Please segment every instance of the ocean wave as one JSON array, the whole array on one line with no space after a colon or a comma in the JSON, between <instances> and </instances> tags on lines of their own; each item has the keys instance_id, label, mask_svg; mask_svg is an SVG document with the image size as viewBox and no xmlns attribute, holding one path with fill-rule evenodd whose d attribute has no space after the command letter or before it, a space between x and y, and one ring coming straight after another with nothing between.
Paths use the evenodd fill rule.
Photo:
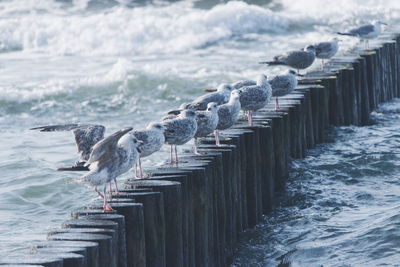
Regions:
<instances>
[{"instance_id":1,"label":"ocean wave","mask_svg":"<svg viewBox=\"0 0 400 267\"><path fill-rule=\"evenodd\" d=\"M284 32L289 28L291 20L262 7L237 1L233 1L218 5L209 10L194 9L191 2L180 2L165 6L145 6L133 8L117 6L102 12L85 13L73 12L67 14L54 7L54 11L34 12L20 16L4 16L0 21L0 30L3 34L0 47L3 52L18 49L29 51L37 51L59 55L79 54L86 55L118 55L165 54L185 52L221 40L229 38L236 35L261 32Z\"/></svg>"}]
</instances>

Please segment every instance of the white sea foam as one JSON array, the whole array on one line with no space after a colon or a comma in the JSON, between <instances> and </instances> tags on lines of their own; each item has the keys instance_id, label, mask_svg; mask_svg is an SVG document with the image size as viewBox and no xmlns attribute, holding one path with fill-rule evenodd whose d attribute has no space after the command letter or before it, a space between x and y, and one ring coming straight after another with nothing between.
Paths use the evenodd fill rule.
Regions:
<instances>
[{"instance_id":1,"label":"white sea foam","mask_svg":"<svg viewBox=\"0 0 400 267\"><path fill-rule=\"evenodd\" d=\"M19 16L5 16L0 21L0 31L4 34L0 45L3 51L19 49L62 55L68 54L99 55L123 55L130 54L134 56L144 54L153 54L180 53L240 34L252 33L261 31L274 32L283 32L290 26L290 19L275 14L270 10L257 6L235 1L219 5L209 10L194 9L191 3L181 2L165 6L149 6L130 8L119 6L109 9L105 12L90 13L84 14L71 11L68 15L56 8L55 11L41 12L33 12ZM79 1L80 5L85 5L86 1Z\"/></svg>"}]
</instances>

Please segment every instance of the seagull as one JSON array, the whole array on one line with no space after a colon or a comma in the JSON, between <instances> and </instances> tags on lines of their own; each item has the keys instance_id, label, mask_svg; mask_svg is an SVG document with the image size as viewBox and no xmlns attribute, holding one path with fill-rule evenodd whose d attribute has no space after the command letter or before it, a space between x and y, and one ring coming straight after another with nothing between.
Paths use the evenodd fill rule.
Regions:
<instances>
[{"instance_id":1,"label":"seagull","mask_svg":"<svg viewBox=\"0 0 400 267\"><path fill-rule=\"evenodd\" d=\"M218 106L216 102L210 102L212 103L208 103L206 111L198 111L196 112L197 130L194 136L194 142L195 140L194 149L194 153L197 155L202 155L198 150L198 144L197 139L200 137L204 137L211 133L213 133L216 128L217 127L219 118L218 117Z\"/></svg>"},{"instance_id":2,"label":"seagull","mask_svg":"<svg viewBox=\"0 0 400 267\"><path fill-rule=\"evenodd\" d=\"M143 178L143 173L141 163L141 159L150 155L160 150L165 142L164 132L165 128L161 123L155 122L150 122L145 129L141 130L137 130L129 132L129 133L134 135L137 139L143 142L141 149L140 156L138 162L140 173L140 178ZM137 172L137 165L136 163L135 172L135 176L138 177Z\"/></svg>"},{"instance_id":3,"label":"seagull","mask_svg":"<svg viewBox=\"0 0 400 267\"><path fill-rule=\"evenodd\" d=\"M269 80L269 83L272 89L272 96L276 97L275 107L275 111L280 109L278 100L278 96L283 96L292 92L296 87L298 83L296 77L296 72L293 70L289 70L284 74L275 76L273 79Z\"/></svg>"},{"instance_id":4,"label":"seagull","mask_svg":"<svg viewBox=\"0 0 400 267\"><path fill-rule=\"evenodd\" d=\"M299 74L300 74L300 69L305 69L312 65L315 59L316 48L312 45L307 45L304 49L291 51L286 53L282 55L274 56L273 61L259 62L260 64L277 65L286 65L291 67L297 69Z\"/></svg>"},{"instance_id":5,"label":"seagull","mask_svg":"<svg viewBox=\"0 0 400 267\"><path fill-rule=\"evenodd\" d=\"M269 102L272 95L272 90L270 84L268 83L267 76L261 73L257 79L257 84L252 86L245 86L240 89L241 92L240 97L241 110L248 111L248 122L249 126L253 126L252 116L252 112L262 108Z\"/></svg>"},{"instance_id":6,"label":"seagull","mask_svg":"<svg viewBox=\"0 0 400 267\"><path fill-rule=\"evenodd\" d=\"M328 59L332 57L337 53L339 46L338 42L341 41L337 38L333 38L332 41L326 42L321 42L314 45L316 50L316 57L322 60L322 70L324 70L324 59Z\"/></svg>"},{"instance_id":7,"label":"seagull","mask_svg":"<svg viewBox=\"0 0 400 267\"><path fill-rule=\"evenodd\" d=\"M351 31L345 32L337 32L337 34L350 36L359 37L360 39L365 41L365 48L368 49L369 45L369 39L371 39L375 38L379 36L381 32L381 25L386 25L388 24L380 21L373 21L372 24L368 24L349 30Z\"/></svg>"},{"instance_id":8,"label":"seagull","mask_svg":"<svg viewBox=\"0 0 400 267\"><path fill-rule=\"evenodd\" d=\"M228 103L218 106L217 113L218 111L218 123L215 131L214 132L217 146L221 146L220 141L220 135L219 130L222 130L227 129L234 125L237 122L239 113L241 108L240 99L241 91L239 90L233 90L231 93L230 99Z\"/></svg>"},{"instance_id":9,"label":"seagull","mask_svg":"<svg viewBox=\"0 0 400 267\"><path fill-rule=\"evenodd\" d=\"M103 197L103 207L104 211L110 211L112 210L111 206L107 203L106 186L113 179L116 185L116 178L127 171L132 168L139 158L140 148L142 144L142 141L137 140L133 134L126 134L133 129L131 128L126 128L118 131L96 143L93 147L88 160L84 165L89 167L89 172L79 179L93 186L95 191L101 196ZM103 195L97 190L97 186L99 186L104 185Z\"/></svg>"},{"instance_id":10,"label":"seagull","mask_svg":"<svg viewBox=\"0 0 400 267\"><path fill-rule=\"evenodd\" d=\"M188 109L182 111L176 118L163 121L162 124L165 128L164 134L165 138L165 142L171 146L170 153L170 160L171 164L174 163L178 164L177 145L182 145L186 143L191 140L194 136L197 130L196 114L194 110ZM173 159L173 146L175 146L175 162Z\"/></svg>"},{"instance_id":11,"label":"seagull","mask_svg":"<svg viewBox=\"0 0 400 267\"><path fill-rule=\"evenodd\" d=\"M227 84L223 84L219 85L216 92L211 92L201 96L197 98L187 106L187 108L191 108L197 110L204 110L207 108L207 104L211 102L216 102L218 106L219 105L226 103L229 101L229 97L232 90L233 89L231 85Z\"/></svg>"},{"instance_id":12,"label":"seagull","mask_svg":"<svg viewBox=\"0 0 400 267\"><path fill-rule=\"evenodd\" d=\"M29 129L32 130L38 130L42 132L67 131L72 131L75 137L75 141L80 155L79 159L76 161L70 170L81 170L86 168L84 166L89 158L92 148L96 143L104 138L105 127L101 125L85 124L64 124L62 125L58 125L42 126ZM62 168L58 170L66 169L67 168Z\"/></svg>"}]
</instances>

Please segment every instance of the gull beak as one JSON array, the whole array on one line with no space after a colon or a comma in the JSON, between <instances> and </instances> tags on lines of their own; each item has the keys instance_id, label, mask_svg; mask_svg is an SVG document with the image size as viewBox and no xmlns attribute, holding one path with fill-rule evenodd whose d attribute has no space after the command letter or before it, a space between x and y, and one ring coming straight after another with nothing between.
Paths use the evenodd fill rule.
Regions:
<instances>
[{"instance_id":1,"label":"gull beak","mask_svg":"<svg viewBox=\"0 0 400 267\"><path fill-rule=\"evenodd\" d=\"M204 88L206 89L202 89L206 92L214 92L218 90L215 88Z\"/></svg>"},{"instance_id":2,"label":"gull beak","mask_svg":"<svg viewBox=\"0 0 400 267\"><path fill-rule=\"evenodd\" d=\"M296 76L302 77L306 76L305 75L297 73L296 72Z\"/></svg>"}]
</instances>

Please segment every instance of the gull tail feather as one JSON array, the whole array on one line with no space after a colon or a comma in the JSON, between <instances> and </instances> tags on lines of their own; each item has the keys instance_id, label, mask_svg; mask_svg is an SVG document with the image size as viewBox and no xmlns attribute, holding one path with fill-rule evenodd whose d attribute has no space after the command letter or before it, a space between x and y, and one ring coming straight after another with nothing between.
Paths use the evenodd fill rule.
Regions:
<instances>
[{"instance_id":1,"label":"gull tail feather","mask_svg":"<svg viewBox=\"0 0 400 267\"><path fill-rule=\"evenodd\" d=\"M354 34L342 32L337 32L337 34L342 35L350 36L354 36Z\"/></svg>"},{"instance_id":2,"label":"gull tail feather","mask_svg":"<svg viewBox=\"0 0 400 267\"><path fill-rule=\"evenodd\" d=\"M259 62L259 64L276 65L285 65L283 62L279 61L266 61L264 62Z\"/></svg>"}]
</instances>

